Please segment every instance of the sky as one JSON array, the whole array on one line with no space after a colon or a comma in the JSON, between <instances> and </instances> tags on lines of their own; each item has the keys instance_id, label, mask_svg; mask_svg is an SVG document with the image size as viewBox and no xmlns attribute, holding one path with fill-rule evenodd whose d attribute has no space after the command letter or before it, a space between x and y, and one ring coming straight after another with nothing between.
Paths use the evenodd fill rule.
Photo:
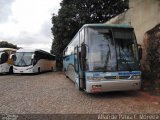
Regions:
<instances>
[{"instance_id":1,"label":"sky","mask_svg":"<svg viewBox=\"0 0 160 120\"><path fill-rule=\"evenodd\" d=\"M51 50L51 46L53 37L51 30L52 25L51 21L52 13L57 14L59 9L60 9L60 4L61 0L0 0L0 41L6 41L16 45L19 47L41 49L49 52Z\"/></svg>"}]
</instances>

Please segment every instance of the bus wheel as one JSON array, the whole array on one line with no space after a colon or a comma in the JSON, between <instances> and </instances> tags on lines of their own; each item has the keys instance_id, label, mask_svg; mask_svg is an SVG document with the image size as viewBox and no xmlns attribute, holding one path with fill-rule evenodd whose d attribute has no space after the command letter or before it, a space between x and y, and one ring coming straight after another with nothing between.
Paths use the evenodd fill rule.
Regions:
<instances>
[{"instance_id":1,"label":"bus wheel","mask_svg":"<svg viewBox=\"0 0 160 120\"><path fill-rule=\"evenodd\" d=\"M9 70L9 74L13 74L13 67L11 66Z\"/></svg>"},{"instance_id":2,"label":"bus wheel","mask_svg":"<svg viewBox=\"0 0 160 120\"><path fill-rule=\"evenodd\" d=\"M65 74L66 78L70 78L66 75Z\"/></svg>"},{"instance_id":3,"label":"bus wheel","mask_svg":"<svg viewBox=\"0 0 160 120\"><path fill-rule=\"evenodd\" d=\"M40 66L38 69L38 73L40 73Z\"/></svg>"},{"instance_id":4,"label":"bus wheel","mask_svg":"<svg viewBox=\"0 0 160 120\"><path fill-rule=\"evenodd\" d=\"M53 72L53 67L51 67L51 72Z\"/></svg>"}]
</instances>

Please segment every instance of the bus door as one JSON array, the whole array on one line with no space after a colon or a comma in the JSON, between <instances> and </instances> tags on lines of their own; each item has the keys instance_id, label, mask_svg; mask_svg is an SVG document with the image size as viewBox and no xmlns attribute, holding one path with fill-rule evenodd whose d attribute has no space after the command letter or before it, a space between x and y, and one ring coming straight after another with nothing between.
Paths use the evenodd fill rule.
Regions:
<instances>
[{"instance_id":1,"label":"bus door","mask_svg":"<svg viewBox=\"0 0 160 120\"><path fill-rule=\"evenodd\" d=\"M80 89L80 85L79 78L80 74L79 76L79 52L78 47L77 45L74 49L74 61L75 75L75 84L76 88Z\"/></svg>"}]
</instances>

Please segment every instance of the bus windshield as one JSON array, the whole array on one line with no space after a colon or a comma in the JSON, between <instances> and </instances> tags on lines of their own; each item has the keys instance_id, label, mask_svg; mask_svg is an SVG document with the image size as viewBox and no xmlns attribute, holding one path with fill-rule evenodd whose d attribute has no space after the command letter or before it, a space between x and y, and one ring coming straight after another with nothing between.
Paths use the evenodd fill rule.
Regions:
<instances>
[{"instance_id":1,"label":"bus windshield","mask_svg":"<svg viewBox=\"0 0 160 120\"><path fill-rule=\"evenodd\" d=\"M21 66L22 67L32 65L32 57L33 53L31 52L18 52L15 54L15 58L14 65L17 66Z\"/></svg>"},{"instance_id":2,"label":"bus windshield","mask_svg":"<svg viewBox=\"0 0 160 120\"><path fill-rule=\"evenodd\" d=\"M122 71L127 70L137 70L139 69L138 58L138 53L136 41L133 30L129 29L116 29L112 32L114 32L114 36L117 55L117 60L118 70Z\"/></svg>"},{"instance_id":3,"label":"bus windshield","mask_svg":"<svg viewBox=\"0 0 160 120\"><path fill-rule=\"evenodd\" d=\"M97 27L99 28L94 27L90 27L87 31L88 43L89 48L88 53L87 60L87 67L89 71L105 71L103 72L110 71L123 71L138 70L139 68L138 63L138 59L137 46L134 34L133 29L113 29L105 28Z\"/></svg>"}]
</instances>

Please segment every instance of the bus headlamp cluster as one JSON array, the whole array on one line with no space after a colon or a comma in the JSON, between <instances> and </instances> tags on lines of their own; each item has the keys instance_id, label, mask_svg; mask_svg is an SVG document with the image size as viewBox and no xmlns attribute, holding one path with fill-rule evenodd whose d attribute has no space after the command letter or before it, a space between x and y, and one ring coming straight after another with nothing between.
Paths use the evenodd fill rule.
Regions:
<instances>
[{"instance_id":1,"label":"bus headlamp cluster","mask_svg":"<svg viewBox=\"0 0 160 120\"><path fill-rule=\"evenodd\" d=\"M139 75L135 75L131 77L134 79L140 79L142 77Z\"/></svg>"},{"instance_id":2,"label":"bus headlamp cluster","mask_svg":"<svg viewBox=\"0 0 160 120\"><path fill-rule=\"evenodd\" d=\"M88 76L87 79L88 80L96 81L105 80L105 78L103 77L94 77Z\"/></svg>"},{"instance_id":3,"label":"bus headlamp cluster","mask_svg":"<svg viewBox=\"0 0 160 120\"><path fill-rule=\"evenodd\" d=\"M14 70L18 70L17 69L13 67Z\"/></svg>"},{"instance_id":4,"label":"bus headlamp cluster","mask_svg":"<svg viewBox=\"0 0 160 120\"><path fill-rule=\"evenodd\" d=\"M30 67L30 68L25 69L28 70L29 70L33 68L34 67Z\"/></svg>"}]
</instances>

